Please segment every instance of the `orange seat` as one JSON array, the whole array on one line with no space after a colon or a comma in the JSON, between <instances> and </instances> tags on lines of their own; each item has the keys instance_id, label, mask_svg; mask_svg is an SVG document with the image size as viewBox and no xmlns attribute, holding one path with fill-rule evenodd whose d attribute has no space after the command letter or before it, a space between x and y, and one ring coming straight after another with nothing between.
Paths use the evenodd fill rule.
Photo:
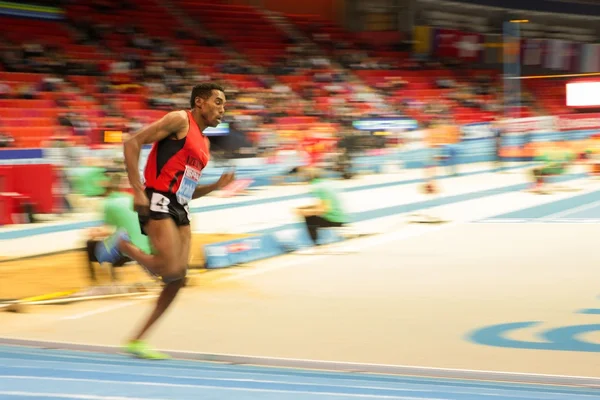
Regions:
<instances>
[{"instance_id":1,"label":"orange seat","mask_svg":"<svg viewBox=\"0 0 600 400\"><path fill-rule=\"evenodd\" d=\"M55 125L50 126L32 127L31 126L21 127L14 127L7 130L12 134L16 136L27 136L31 137L34 136L47 137L53 135L56 130L60 128L59 126Z\"/></svg>"},{"instance_id":2,"label":"orange seat","mask_svg":"<svg viewBox=\"0 0 600 400\"><path fill-rule=\"evenodd\" d=\"M42 81L40 80L46 76L43 74L29 73L21 72L0 72L0 81L14 81L28 83L36 83Z\"/></svg>"},{"instance_id":3,"label":"orange seat","mask_svg":"<svg viewBox=\"0 0 600 400\"><path fill-rule=\"evenodd\" d=\"M46 127L55 125L57 123L56 119L52 118L6 118L2 120L2 123L5 128L20 127Z\"/></svg>"},{"instance_id":4,"label":"orange seat","mask_svg":"<svg viewBox=\"0 0 600 400\"><path fill-rule=\"evenodd\" d=\"M56 118L60 113L65 111L58 108L40 108L36 109L16 108L4 108L0 107L0 118Z\"/></svg>"}]
</instances>

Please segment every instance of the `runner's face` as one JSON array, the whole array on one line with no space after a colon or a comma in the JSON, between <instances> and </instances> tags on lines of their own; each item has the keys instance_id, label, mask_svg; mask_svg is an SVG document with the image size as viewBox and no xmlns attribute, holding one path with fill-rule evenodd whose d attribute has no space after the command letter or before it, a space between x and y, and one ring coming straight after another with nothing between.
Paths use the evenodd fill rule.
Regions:
<instances>
[{"instance_id":1,"label":"runner's face","mask_svg":"<svg viewBox=\"0 0 600 400\"><path fill-rule=\"evenodd\" d=\"M226 103L225 94L221 91L217 90L213 90L211 96L206 100L202 102L202 116L206 123L210 127L214 127L218 126L221 122L225 112L224 108Z\"/></svg>"}]
</instances>

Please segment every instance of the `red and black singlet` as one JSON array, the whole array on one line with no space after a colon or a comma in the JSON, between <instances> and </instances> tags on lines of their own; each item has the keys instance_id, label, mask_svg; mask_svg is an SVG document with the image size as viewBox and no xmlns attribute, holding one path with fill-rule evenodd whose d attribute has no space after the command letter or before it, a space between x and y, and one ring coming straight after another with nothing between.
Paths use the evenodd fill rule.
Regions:
<instances>
[{"instance_id":1,"label":"red and black singlet","mask_svg":"<svg viewBox=\"0 0 600 400\"><path fill-rule=\"evenodd\" d=\"M200 131L190 112L187 112L189 127L186 137L178 140L169 137L154 143L148 158L144 173L145 183L146 188L150 188L157 191L176 195L179 204L187 204L192 198L192 194L199 182L202 171L208 163L210 156L208 140Z\"/></svg>"}]
</instances>

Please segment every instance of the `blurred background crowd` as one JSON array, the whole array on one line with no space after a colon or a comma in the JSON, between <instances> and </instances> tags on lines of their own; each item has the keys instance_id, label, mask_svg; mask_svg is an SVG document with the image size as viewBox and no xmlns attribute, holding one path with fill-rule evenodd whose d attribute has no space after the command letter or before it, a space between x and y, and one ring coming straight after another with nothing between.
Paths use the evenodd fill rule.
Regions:
<instances>
[{"instance_id":1,"label":"blurred background crowd","mask_svg":"<svg viewBox=\"0 0 600 400\"><path fill-rule=\"evenodd\" d=\"M128 135L172 110L187 108L192 85L204 81L218 81L227 88L227 118L212 133L215 154L220 158L274 157L285 151L301 153L308 163L315 163L339 152L410 147L420 140L424 146L457 143L465 138L464 126L484 125L477 135L501 136L503 120L570 114L583 111L566 106L565 79L540 79L506 82L509 76L595 72L600 70L600 55L593 13L598 11L593 3L578 2L567 19L552 1L536 0L499 5L493 0L478 1L380 0L367 2L356 0L261 1L125 0L29 0L27 5L7 2L0 7L0 20L6 28L0 34L0 147L59 149L77 147L85 157L70 160L76 164L100 164L109 168L106 157L80 150L113 147Z\"/></svg>"}]
</instances>

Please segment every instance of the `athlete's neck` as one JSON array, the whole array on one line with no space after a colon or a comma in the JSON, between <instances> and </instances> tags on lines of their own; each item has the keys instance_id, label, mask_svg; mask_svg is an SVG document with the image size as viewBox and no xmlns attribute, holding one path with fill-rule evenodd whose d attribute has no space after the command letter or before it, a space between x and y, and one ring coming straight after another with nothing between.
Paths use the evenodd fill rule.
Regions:
<instances>
[{"instance_id":1,"label":"athlete's neck","mask_svg":"<svg viewBox=\"0 0 600 400\"><path fill-rule=\"evenodd\" d=\"M204 120L198 108L194 108L191 112L192 116L198 127L201 133L207 128L206 122Z\"/></svg>"}]
</instances>

